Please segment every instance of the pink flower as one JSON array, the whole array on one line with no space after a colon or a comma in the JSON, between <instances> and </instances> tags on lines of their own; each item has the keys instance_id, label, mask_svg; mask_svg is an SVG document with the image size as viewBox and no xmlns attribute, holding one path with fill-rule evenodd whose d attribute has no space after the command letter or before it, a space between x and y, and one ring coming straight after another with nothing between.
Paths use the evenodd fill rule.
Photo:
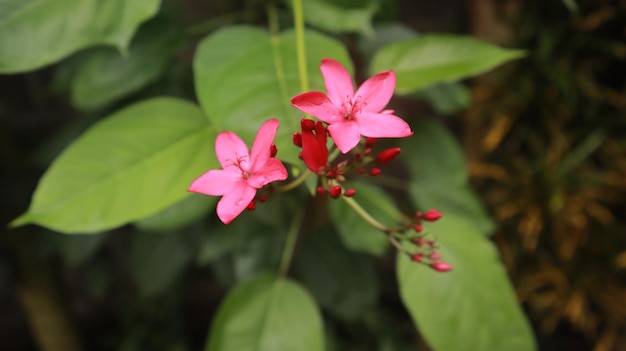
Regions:
<instances>
[{"instance_id":1,"label":"pink flower","mask_svg":"<svg viewBox=\"0 0 626 351\"><path fill-rule=\"evenodd\" d=\"M218 160L223 169L217 170L209 170L191 183L189 191L216 196L222 196L217 206L217 215L223 223L228 224L243 211L255 197L257 190L269 183L280 180L285 180L288 175L284 166L280 160L271 156L273 141L280 122L275 119L270 119L261 126L253 144L250 155L246 145L239 136L232 132L222 132L216 137L215 149Z\"/></svg>"},{"instance_id":2,"label":"pink flower","mask_svg":"<svg viewBox=\"0 0 626 351\"><path fill-rule=\"evenodd\" d=\"M408 124L399 117L395 116L391 110L383 110L392 97L396 82L395 73L391 71L381 72L371 77L362 84L355 93L352 79L346 69L339 63L331 59L323 59L321 69L328 95L321 92L314 91L301 94L291 100L293 106L304 112L312 115L329 124L328 131L337 146L342 153L347 153L359 143L361 136L376 138L389 137L406 137L413 134Z\"/></svg>"}]
</instances>

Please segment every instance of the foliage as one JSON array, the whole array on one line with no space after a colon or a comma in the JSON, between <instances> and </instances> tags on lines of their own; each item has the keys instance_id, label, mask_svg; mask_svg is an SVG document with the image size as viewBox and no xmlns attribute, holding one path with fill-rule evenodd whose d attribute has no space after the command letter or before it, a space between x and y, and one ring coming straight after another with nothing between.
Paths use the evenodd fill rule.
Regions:
<instances>
[{"instance_id":1,"label":"foliage","mask_svg":"<svg viewBox=\"0 0 626 351\"><path fill-rule=\"evenodd\" d=\"M84 340L90 350L107 349L288 350L358 349L398 349L416 346L397 335L412 320L410 336L418 331L432 349L446 351L469 345L475 350L534 350L534 338L490 239L493 223L468 183L467 163L455 138L440 122L420 115L392 101L391 107L409 123L415 134L401 142L402 156L386 165L359 172L343 183L346 196L332 196L331 185L344 181L342 174L331 177L307 170L294 143L294 132L300 132L302 113L291 106L290 99L299 94L329 87L318 69L323 59L333 59L358 77L395 70L398 91L411 101L428 98L443 111L456 111L470 102L461 82L523 55L523 51L501 48L471 37L446 34L379 35L374 18L388 6L373 0L287 2L284 8L269 2L263 12L249 1L241 14L259 13L260 18L242 17L231 9L202 18L203 22L184 31L178 4L143 1L8 1L0 7L0 72L33 75L48 71L56 77L44 86L70 105L74 118L88 120L85 132L66 138L66 148L51 160L34 191L29 208L11 221L9 231L32 236L32 241L6 241L6 247L33 251L37 255L62 255L68 266L79 267L89 298L105 299L119 289L121 298L135 301L130 309L118 302L112 315L123 327ZM291 176L286 182L260 188L256 209L242 214L226 227L214 217L217 198L187 193L190 183L208 169L233 166L215 158L216 135L228 130L251 145L261 124L271 118L281 122L274 143ZM186 340L181 308L195 291L203 291L199 298L211 307L200 317L213 320L202 346ZM456 267L450 272L411 261L408 247L422 238ZM398 288L393 288L393 299L401 296L405 309L400 319L389 309L376 306L393 279L378 274L377 267L387 265L397 270ZM360 143L357 151L329 160L336 167L351 157L369 167L391 141L380 141L376 146ZM445 216L422 233L420 210L435 207ZM210 289L188 286L186 275L200 274ZM44 350L50 349L45 328L33 332ZM344 330L365 330L366 340L342 336ZM76 339L71 331L59 332L59 338ZM71 330L69 317L56 321ZM65 235L55 235L29 224L35 224ZM329 182L323 197L315 186L324 186ZM122 276L114 274L117 266L125 267ZM186 57L189 46L194 49L193 58ZM29 316L46 312L28 309ZM90 336L89 326L78 331ZM376 320L394 320L389 326ZM39 253L36 242L47 249ZM383 167L387 174L377 177Z\"/></svg>"}]
</instances>

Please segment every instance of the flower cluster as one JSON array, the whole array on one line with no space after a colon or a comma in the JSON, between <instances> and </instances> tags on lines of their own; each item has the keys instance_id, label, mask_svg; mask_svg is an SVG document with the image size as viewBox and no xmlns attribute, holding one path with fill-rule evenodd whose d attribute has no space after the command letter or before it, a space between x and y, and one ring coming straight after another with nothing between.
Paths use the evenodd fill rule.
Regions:
<instances>
[{"instance_id":1,"label":"flower cluster","mask_svg":"<svg viewBox=\"0 0 626 351\"><path fill-rule=\"evenodd\" d=\"M391 71L381 72L369 78L355 91L350 73L339 63L331 59L323 59L321 69L327 93L315 91L303 93L292 98L291 103L296 108L315 117L318 121L308 118L301 118L301 130L293 133L293 143L301 149L300 157L310 172L318 176L317 195L327 195L335 199L344 196L353 206L359 206L351 198L357 194L354 188L344 189L341 184L348 174L366 174L376 177L382 172L380 166L392 161L402 150L397 147L388 148L372 155L377 138L404 138L413 134L409 125L392 110L385 109L393 94L396 82L395 72ZM279 126L278 120L270 119L260 127L250 152L241 138L232 132L220 132L215 143L216 154L222 169L208 171L192 182L189 191L216 196L222 196L217 206L217 215L223 223L228 224L246 209L253 210L256 205L255 199L263 203L272 189L271 183L288 179L287 169L276 156L277 151L273 141ZM441 260L435 241L426 238L421 221L434 221L442 217L439 212L432 210L424 214L418 213L404 225L394 228L388 228L376 223L371 223L382 231L397 248L416 262L423 263L440 272L450 271L453 267ZM409 252L397 239L410 241L415 249ZM410 228L418 234L414 237L409 237ZM258 196L259 189L265 189L262 195Z\"/></svg>"}]
</instances>

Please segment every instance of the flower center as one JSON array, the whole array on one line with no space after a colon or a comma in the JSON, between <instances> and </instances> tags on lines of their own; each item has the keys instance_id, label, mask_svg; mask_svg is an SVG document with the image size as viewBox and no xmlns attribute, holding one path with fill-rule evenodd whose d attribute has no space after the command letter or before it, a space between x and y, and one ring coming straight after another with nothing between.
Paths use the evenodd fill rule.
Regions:
<instances>
[{"instance_id":1,"label":"flower center","mask_svg":"<svg viewBox=\"0 0 626 351\"><path fill-rule=\"evenodd\" d=\"M248 168L249 166L248 161L248 157L246 156L241 156L236 159L236 160L231 163L238 168L241 173L242 179L246 180L252 175Z\"/></svg>"},{"instance_id":2,"label":"flower center","mask_svg":"<svg viewBox=\"0 0 626 351\"><path fill-rule=\"evenodd\" d=\"M346 101L342 105L344 111L343 116L344 120L348 121L352 121L356 119L356 114L360 113L365 103L362 101L360 95L352 98L346 97Z\"/></svg>"}]
</instances>

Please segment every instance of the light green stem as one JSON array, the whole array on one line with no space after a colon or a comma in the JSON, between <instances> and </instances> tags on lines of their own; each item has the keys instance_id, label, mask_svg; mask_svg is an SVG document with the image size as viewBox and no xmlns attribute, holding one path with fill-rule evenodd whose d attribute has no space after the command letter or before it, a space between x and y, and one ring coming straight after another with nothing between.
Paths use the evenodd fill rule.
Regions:
<instances>
[{"instance_id":1,"label":"light green stem","mask_svg":"<svg viewBox=\"0 0 626 351\"><path fill-rule=\"evenodd\" d=\"M345 201L367 222L376 228L384 232L385 233L389 232L389 228L388 228L374 218L353 199L354 198L342 196L341 198Z\"/></svg>"},{"instance_id":2,"label":"light green stem","mask_svg":"<svg viewBox=\"0 0 626 351\"><path fill-rule=\"evenodd\" d=\"M291 182L282 186L277 187L273 190L276 192L285 192L291 190L295 188L304 182L312 173L309 169L305 171L299 176Z\"/></svg>"},{"instance_id":3,"label":"light green stem","mask_svg":"<svg viewBox=\"0 0 626 351\"><path fill-rule=\"evenodd\" d=\"M309 91L308 74L306 60L305 31L304 20L304 15L302 5L302 0L293 0L293 11L296 40L297 56L301 91L304 92Z\"/></svg>"},{"instance_id":4,"label":"light green stem","mask_svg":"<svg viewBox=\"0 0 626 351\"><path fill-rule=\"evenodd\" d=\"M285 243L282 254L279 270L279 275L282 277L286 277L289 269L290 264L292 259L300 228L301 223L303 218L304 211L300 211L293 219L288 231Z\"/></svg>"}]
</instances>

